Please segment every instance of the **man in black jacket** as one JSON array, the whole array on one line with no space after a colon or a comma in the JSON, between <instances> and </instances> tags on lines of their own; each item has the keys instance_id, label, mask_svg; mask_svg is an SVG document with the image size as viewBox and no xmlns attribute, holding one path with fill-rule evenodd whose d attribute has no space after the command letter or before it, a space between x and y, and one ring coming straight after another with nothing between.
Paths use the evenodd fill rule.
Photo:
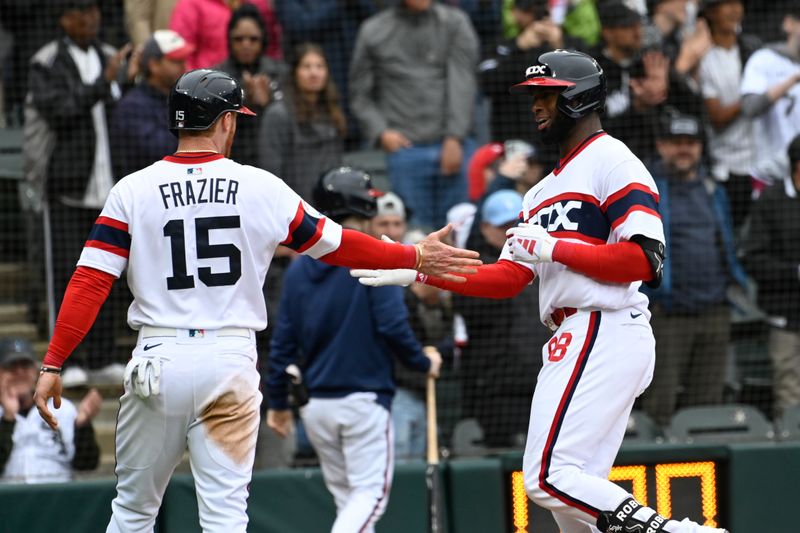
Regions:
<instances>
[{"instance_id":1,"label":"man in black jacket","mask_svg":"<svg viewBox=\"0 0 800 533\"><path fill-rule=\"evenodd\" d=\"M31 59L28 102L31 112L42 118L54 136L52 153L46 166L45 193L48 203L53 281L52 295L62 295L82 249L85 238L115 181L112 169L107 126L108 107L120 96L115 82L123 59L131 50L128 46L116 52L110 46L96 41L100 25L100 13L96 0L63 0L58 23L64 35L42 47ZM95 368L106 367L114 381L122 381L122 365L110 366L113 348L112 323L93 328L84 345L91 355L87 362ZM76 371L72 377L65 373L65 383L77 384L86 379L87 375ZM106 312L100 314L98 320L107 322L113 316Z\"/></svg>"},{"instance_id":2,"label":"man in black jacket","mask_svg":"<svg viewBox=\"0 0 800 533\"><path fill-rule=\"evenodd\" d=\"M771 329L769 343L769 350L773 365L774 412L777 418L787 408L800 402L800 196L800 135L790 143L788 150L791 176L769 187L754 205L751 212L751 229L745 245L745 266L758 283L759 304L770 316Z\"/></svg>"}]
</instances>

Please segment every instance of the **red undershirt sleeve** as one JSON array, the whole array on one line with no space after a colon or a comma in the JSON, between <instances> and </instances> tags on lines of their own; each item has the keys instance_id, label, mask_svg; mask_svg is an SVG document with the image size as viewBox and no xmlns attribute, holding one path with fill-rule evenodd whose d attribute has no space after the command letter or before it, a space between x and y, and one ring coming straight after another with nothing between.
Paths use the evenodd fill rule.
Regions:
<instances>
[{"instance_id":1,"label":"red undershirt sleeve","mask_svg":"<svg viewBox=\"0 0 800 533\"><path fill-rule=\"evenodd\" d=\"M463 283L458 283L444 280L440 278L421 276L419 280L426 284L467 296L471 296L495 299L511 298L520 293L534 278L534 274L530 269L505 259L501 259L494 264L482 265L477 268L477 273L464 275L467 281Z\"/></svg>"},{"instance_id":2,"label":"red undershirt sleeve","mask_svg":"<svg viewBox=\"0 0 800 533\"><path fill-rule=\"evenodd\" d=\"M60 368L69 356L84 338L94 322L101 307L107 298L116 279L114 275L91 267L79 266L71 278L66 290L55 325L54 333L42 364Z\"/></svg>"},{"instance_id":3,"label":"red undershirt sleeve","mask_svg":"<svg viewBox=\"0 0 800 533\"><path fill-rule=\"evenodd\" d=\"M416 250L414 246L385 242L355 230L343 229L340 245L336 250L320 257L321 261L332 265L360 269L409 269L414 268L416 261Z\"/></svg>"},{"instance_id":4,"label":"red undershirt sleeve","mask_svg":"<svg viewBox=\"0 0 800 533\"><path fill-rule=\"evenodd\" d=\"M652 268L642 248L634 242L627 241L618 243L592 246L574 243L561 240L556 243L553 253L553 260L563 264L574 270L598 280L616 283L629 283L637 281L650 281L653 276Z\"/></svg>"}]
</instances>

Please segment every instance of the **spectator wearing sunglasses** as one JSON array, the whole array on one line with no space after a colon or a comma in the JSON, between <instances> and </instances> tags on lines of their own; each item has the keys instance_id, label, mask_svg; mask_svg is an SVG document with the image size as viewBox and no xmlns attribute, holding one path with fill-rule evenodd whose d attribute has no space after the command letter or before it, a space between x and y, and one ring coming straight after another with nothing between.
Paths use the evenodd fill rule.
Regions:
<instances>
[{"instance_id":1,"label":"spectator wearing sunglasses","mask_svg":"<svg viewBox=\"0 0 800 533\"><path fill-rule=\"evenodd\" d=\"M244 87L246 101L246 105L258 115L254 120L242 121L237 125L237 134L232 147L232 157L242 164L258 166L259 162L258 147L258 136L264 109L273 101L282 98L281 83L288 71L288 67L284 62L264 56L264 52L268 46L267 28L258 8L251 4L244 4L232 13L228 26L228 58L214 67L231 75Z\"/></svg>"}]
</instances>

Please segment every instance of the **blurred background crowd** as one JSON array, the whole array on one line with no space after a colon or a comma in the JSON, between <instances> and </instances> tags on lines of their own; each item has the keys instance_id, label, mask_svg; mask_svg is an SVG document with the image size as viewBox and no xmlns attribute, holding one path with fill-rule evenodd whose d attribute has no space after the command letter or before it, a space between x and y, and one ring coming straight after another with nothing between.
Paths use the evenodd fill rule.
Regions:
<instances>
[{"instance_id":1,"label":"blurred background crowd","mask_svg":"<svg viewBox=\"0 0 800 533\"><path fill-rule=\"evenodd\" d=\"M657 183L668 248L662 287L649 293L658 353L655 379L638 403L629 427L631 442L685 440L692 424L723 424L733 408L731 439L791 439L790 422L800 417L800 107L800 0L705 0L0 0L0 339L0 480L41 481L68 479L73 469L111 474L115 412L125 363L136 338L124 319L131 298L123 276L64 374L70 405L57 438L45 432L31 403L32 386L65 288L92 224L114 182L175 151L177 140L167 129L167 94L185 70L211 67L240 79L256 118L240 120L231 158L275 173L308 201L321 173L341 165L364 169L384 193L366 231L410 243L450 221L455 244L479 251L484 261L494 262L505 242L505 230L517 223L524 193L552 170L559 154L538 141L529 101L507 94L540 54L560 47L583 50L597 59L607 76L608 94L602 120L606 131L625 142L644 161ZM450 454L478 454L522 447L543 346L552 334L539 321L537 283L512 300L469 299L415 284L404 291L409 323L421 344L437 347L444 360L439 383L441 441ZM422 458L424 448L424 378L398 366L393 414L399 460ZM301 426L289 440L262 429L256 467L289 466L315 460ZM296 255L283 247L275 258L264 287L271 323L277 322L284 274ZM260 334L261 369L268 367L272 326Z\"/></svg>"}]
</instances>

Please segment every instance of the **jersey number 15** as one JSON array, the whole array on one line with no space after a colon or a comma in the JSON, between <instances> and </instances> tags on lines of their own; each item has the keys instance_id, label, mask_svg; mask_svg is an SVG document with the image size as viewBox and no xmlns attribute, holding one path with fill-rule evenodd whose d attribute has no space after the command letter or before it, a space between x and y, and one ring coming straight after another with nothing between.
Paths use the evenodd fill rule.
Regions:
<instances>
[{"instance_id":1,"label":"jersey number 15","mask_svg":"<svg viewBox=\"0 0 800 533\"><path fill-rule=\"evenodd\" d=\"M210 267L198 267L197 274L200 280L208 287L233 285L241 278L241 252L233 243L223 244L209 244L209 230L240 228L240 216L218 216L216 217L204 217L195 219L195 239L198 259L227 258L229 263L229 268L228 272L213 273ZM174 219L167 222L163 229L164 236L170 238L171 248L172 270L173 275L167 278L167 286L169 290L195 288L194 276L187 273L187 268L184 225L184 219Z\"/></svg>"}]
</instances>

